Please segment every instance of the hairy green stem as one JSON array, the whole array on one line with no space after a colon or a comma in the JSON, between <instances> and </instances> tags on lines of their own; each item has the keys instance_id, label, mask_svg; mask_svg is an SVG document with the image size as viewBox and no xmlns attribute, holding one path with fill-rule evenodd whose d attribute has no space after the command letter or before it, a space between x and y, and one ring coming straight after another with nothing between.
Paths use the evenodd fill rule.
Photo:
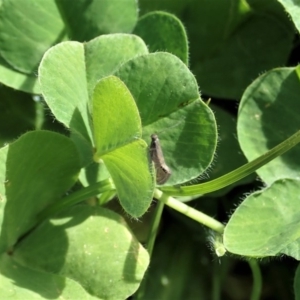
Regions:
<instances>
[{"instance_id":1,"label":"hairy green stem","mask_svg":"<svg viewBox=\"0 0 300 300\"><path fill-rule=\"evenodd\" d=\"M189 206L182 202L181 202L157 189L156 188L154 195L155 198L158 199L168 206L190 218L204 225L221 234L223 233L224 229L224 225L218 221L211 217Z\"/></svg>"}]
</instances>

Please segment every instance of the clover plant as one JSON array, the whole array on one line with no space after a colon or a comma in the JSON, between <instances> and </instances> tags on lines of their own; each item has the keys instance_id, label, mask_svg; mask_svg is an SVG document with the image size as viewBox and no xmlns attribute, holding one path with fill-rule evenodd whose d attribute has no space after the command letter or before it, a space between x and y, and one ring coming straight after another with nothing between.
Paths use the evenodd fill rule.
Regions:
<instances>
[{"instance_id":1,"label":"clover plant","mask_svg":"<svg viewBox=\"0 0 300 300\"><path fill-rule=\"evenodd\" d=\"M221 287L226 277L226 257L235 256L246 260L252 271L254 284L248 298L261 299L262 283L259 262L262 258L287 256L300 260L300 180L300 140L299 121L300 70L297 65L287 63L299 25L299 4L283 0L262 2L251 0L220 1L158 2L127 0L68 1L64 0L1 0L0 5L0 91L1 98L0 123L0 251L0 299L126 299L131 296L136 299L221 299ZM172 174L164 184L157 184L155 167L148 151L152 134L158 134L165 161ZM207 240L210 250L210 264L214 269L212 291L208 290L200 269L193 268L195 257L207 257ZM237 115L226 110L226 103L239 100ZM294 281L296 299L300 299L298 268ZM243 199L230 199L236 188L243 188ZM187 15L186 29L176 15L158 9L173 11L178 16ZM178 221L167 229L161 228L168 217ZM227 218L218 217L218 205L221 201ZM202 242L194 244L195 234ZM163 217L163 208L169 212Z\"/></svg>"}]
</instances>

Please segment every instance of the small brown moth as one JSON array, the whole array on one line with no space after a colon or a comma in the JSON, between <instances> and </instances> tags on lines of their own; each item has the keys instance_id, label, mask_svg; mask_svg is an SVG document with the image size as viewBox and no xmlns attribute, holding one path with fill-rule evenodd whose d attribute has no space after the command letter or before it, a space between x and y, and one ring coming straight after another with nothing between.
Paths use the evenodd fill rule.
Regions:
<instances>
[{"instance_id":1,"label":"small brown moth","mask_svg":"<svg viewBox=\"0 0 300 300\"><path fill-rule=\"evenodd\" d=\"M150 153L151 160L155 163L154 164L156 171L156 180L157 184L163 184L168 180L171 175L171 171L169 167L166 165L163 154L160 144L158 136L156 134L152 134L151 136Z\"/></svg>"}]
</instances>

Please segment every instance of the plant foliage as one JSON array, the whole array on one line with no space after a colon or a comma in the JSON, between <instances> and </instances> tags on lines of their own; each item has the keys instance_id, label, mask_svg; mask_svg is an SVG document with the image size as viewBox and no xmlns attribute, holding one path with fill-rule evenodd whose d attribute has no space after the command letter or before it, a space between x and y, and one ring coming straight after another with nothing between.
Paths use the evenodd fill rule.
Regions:
<instances>
[{"instance_id":1,"label":"plant foliage","mask_svg":"<svg viewBox=\"0 0 300 300\"><path fill-rule=\"evenodd\" d=\"M293 1L276 0L192 1L79 0L72 2L65 0L1 0L0 5L0 184L0 299L125 299L133 295L134 299L238 299L233 294L238 288L226 289L225 281L234 262L230 255L247 258L253 279L253 287L244 298L263 299L262 278L257 259L287 256L294 262L300 259L299 205L300 135L298 118L300 107L297 103L300 89L297 49L300 5ZM152 134L158 135L163 154L158 153L162 171L165 163L171 170L170 179L161 185L156 183L156 172L149 150ZM300 300L299 267L293 276L295 297ZM212 263L211 252L221 258L222 266ZM273 285L273 300L280 294ZM164 205L173 209L162 215ZM212 289L207 282L207 274L211 277ZM209 230L203 230L200 224L205 225ZM207 240L211 249L207 250Z\"/></svg>"}]
</instances>

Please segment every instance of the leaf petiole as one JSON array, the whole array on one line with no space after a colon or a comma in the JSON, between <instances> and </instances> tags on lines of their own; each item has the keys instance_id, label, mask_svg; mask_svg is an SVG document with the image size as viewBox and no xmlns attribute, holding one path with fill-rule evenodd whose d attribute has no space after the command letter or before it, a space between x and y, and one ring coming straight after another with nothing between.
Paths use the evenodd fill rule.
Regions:
<instances>
[{"instance_id":1,"label":"leaf petiole","mask_svg":"<svg viewBox=\"0 0 300 300\"><path fill-rule=\"evenodd\" d=\"M60 212L65 209L86 199L105 192L115 190L114 184L110 178L105 180L101 181L79 190L67 196L47 207L40 213L38 215L38 223L39 223L50 217L55 214Z\"/></svg>"},{"instance_id":2,"label":"leaf petiole","mask_svg":"<svg viewBox=\"0 0 300 300\"><path fill-rule=\"evenodd\" d=\"M225 227L222 223L207 215L195 209L176 199L163 193L163 192L157 189L156 189L154 193L154 197L162 202L166 205L181 213L194 220L204 225L221 234L223 234L224 229Z\"/></svg>"}]
</instances>

